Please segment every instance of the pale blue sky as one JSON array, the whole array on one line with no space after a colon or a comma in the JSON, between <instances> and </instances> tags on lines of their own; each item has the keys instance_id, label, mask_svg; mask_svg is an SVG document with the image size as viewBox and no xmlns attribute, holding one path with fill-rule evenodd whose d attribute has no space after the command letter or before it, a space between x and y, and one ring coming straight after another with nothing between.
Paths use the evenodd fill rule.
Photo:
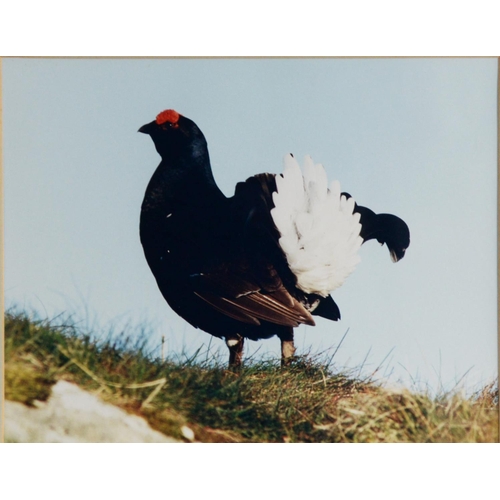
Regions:
<instances>
[{"instance_id":1,"label":"pale blue sky","mask_svg":"<svg viewBox=\"0 0 500 500\"><path fill-rule=\"evenodd\" d=\"M334 350L348 328L349 332L334 358L338 367L358 368L369 353L362 372L369 375L390 352L378 376L392 372L389 383L415 379L436 389L440 383L450 389L467 371L466 387L492 380L497 374L496 295L496 93L497 61L493 59L292 59L74 60L12 59L3 61L5 240L5 303L34 309L49 317L64 310L83 316L83 302L98 321L150 321L157 341L165 333L169 349L180 351L184 343L191 353L213 337L195 330L175 315L164 301L144 259L138 236L139 211L146 184L160 160L149 138L136 131L163 109L173 108L197 122L207 138L215 179L228 196L237 182L262 171L280 172L284 153L292 152L300 160L308 153L364 207L401 216L410 226L412 241L406 256L398 265L391 262L387 249L372 241L361 248L362 261L343 287L333 293L343 318L337 323L319 319L315 328L303 326L296 330L298 352ZM248 344L247 354L279 355L278 339ZM211 348L226 354L222 340L212 339Z\"/></svg>"}]
</instances>

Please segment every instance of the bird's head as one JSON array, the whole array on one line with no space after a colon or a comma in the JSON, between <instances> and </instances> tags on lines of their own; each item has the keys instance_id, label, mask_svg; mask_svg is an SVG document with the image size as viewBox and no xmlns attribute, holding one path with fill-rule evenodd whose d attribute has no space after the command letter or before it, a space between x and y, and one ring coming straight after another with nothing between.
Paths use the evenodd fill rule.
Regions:
<instances>
[{"instance_id":1,"label":"bird's head","mask_svg":"<svg viewBox=\"0 0 500 500\"><path fill-rule=\"evenodd\" d=\"M160 156L165 160L177 158L187 154L193 158L201 156L206 152L207 145L204 135L195 123L172 109L168 109L158 114L155 120L142 126L138 131L139 132L150 135Z\"/></svg>"}]
</instances>

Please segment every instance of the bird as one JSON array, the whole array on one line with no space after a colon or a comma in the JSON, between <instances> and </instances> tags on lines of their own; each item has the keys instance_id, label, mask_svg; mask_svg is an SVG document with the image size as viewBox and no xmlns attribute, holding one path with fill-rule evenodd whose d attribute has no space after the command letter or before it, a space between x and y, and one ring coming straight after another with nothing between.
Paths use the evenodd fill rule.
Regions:
<instances>
[{"instance_id":1,"label":"bird","mask_svg":"<svg viewBox=\"0 0 500 500\"><path fill-rule=\"evenodd\" d=\"M234 196L226 197L217 185L213 175L206 138L194 121L172 109L159 112L154 120L137 130L150 136L161 159L147 186L141 207L139 233L145 257L162 295L173 311L193 326L225 341L229 351L229 368L239 368L242 364L245 339L256 340L277 336L281 342L281 362L288 365L295 356L294 329L302 324L315 326L314 315L337 321L341 318L340 310L331 295L353 271L360 260L358 250L363 243L372 239L386 245L394 263L403 258L410 242L409 228L403 220L391 214L378 214L358 204L348 192L341 192L338 180L329 184L324 167L306 155L302 169L292 153L285 155L283 173L260 173L236 184Z\"/></svg>"}]
</instances>

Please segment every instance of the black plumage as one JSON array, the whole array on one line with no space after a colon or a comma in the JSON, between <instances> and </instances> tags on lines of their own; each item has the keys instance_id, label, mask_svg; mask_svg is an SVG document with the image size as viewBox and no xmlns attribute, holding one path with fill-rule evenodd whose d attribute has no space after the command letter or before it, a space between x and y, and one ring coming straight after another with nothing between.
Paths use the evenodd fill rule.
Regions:
<instances>
[{"instance_id":1,"label":"black plumage","mask_svg":"<svg viewBox=\"0 0 500 500\"><path fill-rule=\"evenodd\" d=\"M162 159L147 187L141 210L140 236L147 261L163 296L174 311L195 327L225 340L230 350L230 364L236 365L241 362L244 337L254 340L269 338L276 335L281 339L283 359L294 355L293 328L301 324L314 325L313 314L336 320L340 319L340 311L332 298L304 292L297 287L297 279L290 269L279 241L280 234L273 221L270 212L274 206L272 194L276 189L275 175L259 174L237 184L234 196L227 198L217 186L212 174L206 139L194 122L172 110L166 110L158 115L156 120L140 128L140 132L150 135ZM394 232L393 228L407 227L404 222L393 216L387 222L364 207L356 206L361 215L362 236L365 240L375 238L388 244L391 254L401 259L409 243L409 232Z\"/></svg>"}]
</instances>

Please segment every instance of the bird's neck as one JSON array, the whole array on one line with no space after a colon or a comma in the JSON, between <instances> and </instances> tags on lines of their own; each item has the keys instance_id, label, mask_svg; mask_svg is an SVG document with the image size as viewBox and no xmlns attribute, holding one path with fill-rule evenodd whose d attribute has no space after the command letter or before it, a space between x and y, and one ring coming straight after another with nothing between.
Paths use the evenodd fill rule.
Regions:
<instances>
[{"instance_id":1,"label":"bird's neck","mask_svg":"<svg viewBox=\"0 0 500 500\"><path fill-rule=\"evenodd\" d=\"M147 188L142 210L155 210L168 209L172 204L185 203L192 206L211 205L226 198L218 187L213 176L207 153L207 157L163 159L154 174Z\"/></svg>"}]
</instances>

